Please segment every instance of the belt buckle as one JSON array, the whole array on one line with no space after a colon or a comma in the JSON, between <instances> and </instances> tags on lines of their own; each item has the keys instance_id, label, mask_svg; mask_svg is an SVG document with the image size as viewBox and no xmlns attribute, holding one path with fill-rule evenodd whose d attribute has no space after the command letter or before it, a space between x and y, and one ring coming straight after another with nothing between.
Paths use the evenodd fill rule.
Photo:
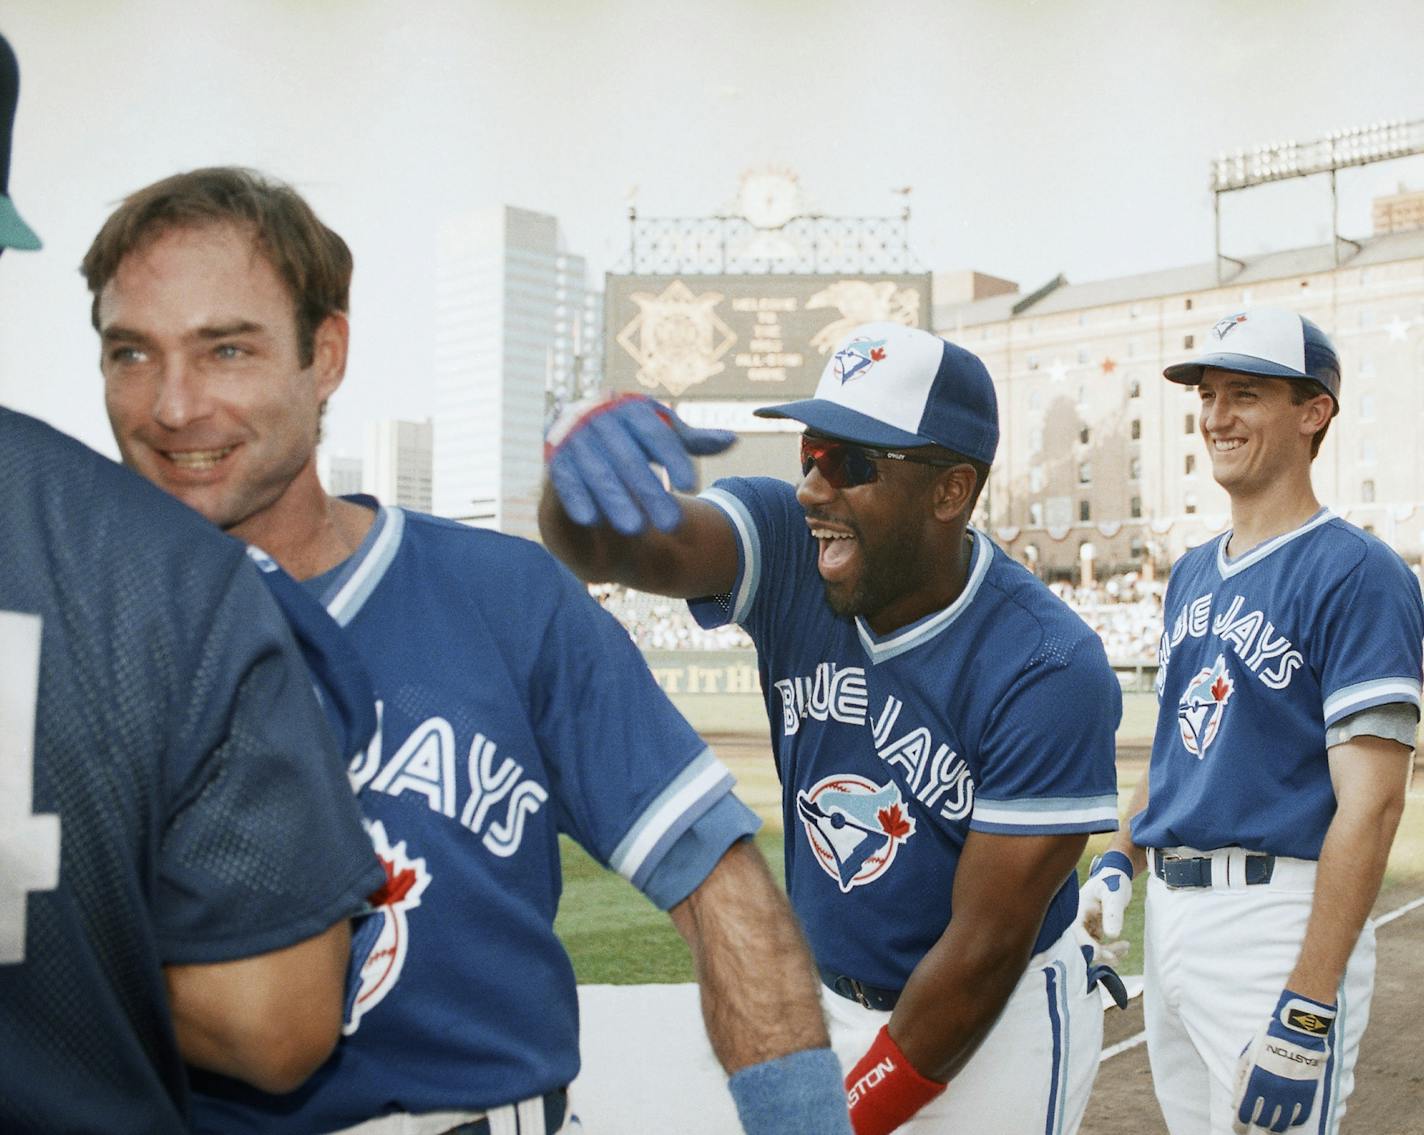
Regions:
<instances>
[{"instance_id":1,"label":"belt buckle","mask_svg":"<svg viewBox=\"0 0 1424 1135\"><path fill-rule=\"evenodd\" d=\"M869 996L864 990L862 983L857 980L857 979L848 979L855 1001L867 1010L873 1009Z\"/></svg>"},{"instance_id":2,"label":"belt buckle","mask_svg":"<svg viewBox=\"0 0 1424 1135\"><path fill-rule=\"evenodd\" d=\"M1203 885L1198 882L1181 882L1178 874L1178 881L1174 882L1171 876L1175 874L1171 869L1173 865L1190 862L1195 863L1204 857L1197 856L1187 856L1159 852L1158 858L1161 868L1159 876L1166 887L1171 890L1188 889L1193 889Z\"/></svg>"}]
</instances>

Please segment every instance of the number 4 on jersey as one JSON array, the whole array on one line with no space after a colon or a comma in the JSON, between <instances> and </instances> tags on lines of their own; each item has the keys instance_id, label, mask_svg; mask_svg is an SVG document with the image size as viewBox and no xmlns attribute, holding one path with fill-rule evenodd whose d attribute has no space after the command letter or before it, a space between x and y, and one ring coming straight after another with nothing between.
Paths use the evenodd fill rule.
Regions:
<instances>
[{"instance_id":1,"label":"number 4 on jersey","mask_svg":"<svg viewBox=\"0 0 1424 1135\"><path fill-rule=\"evenodd\" d=\"M36 615L0 611L0 964L23 962L25 955L26 904L28 892L52 890L58 885L60 854L60 818L56 815L37 815L32 811L35 725L40 664L41 618Z\"/></svg>"}]
</instances>

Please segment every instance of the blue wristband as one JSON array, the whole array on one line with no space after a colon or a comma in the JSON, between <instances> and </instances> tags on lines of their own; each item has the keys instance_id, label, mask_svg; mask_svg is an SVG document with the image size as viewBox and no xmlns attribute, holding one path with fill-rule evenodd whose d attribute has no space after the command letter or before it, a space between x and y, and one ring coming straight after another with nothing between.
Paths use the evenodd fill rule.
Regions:
<instances>
[{"instance_id":1,"label":"blue wristband","mask_svg":"<svg viewBox=\"0 0 1424 1135\"><path fill-rule=\"evenodd\" d=\"M729 1085L743 1129L749 1135L852 1135L841 1068L833 1052L828 1047L801 1051L741 1069L730 1077Z\"/></svg>"}]
</instances>

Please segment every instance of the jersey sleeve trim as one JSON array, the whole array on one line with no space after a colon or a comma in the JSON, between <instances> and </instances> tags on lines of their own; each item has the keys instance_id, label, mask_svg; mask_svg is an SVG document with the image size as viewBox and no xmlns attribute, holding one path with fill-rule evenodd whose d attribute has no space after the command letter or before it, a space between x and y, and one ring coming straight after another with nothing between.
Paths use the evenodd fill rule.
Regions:
<instances>
[{"instance_id":1,"label":"jersey sleeve trim","mask_svg":"<svg viewBox=\"0 0 1424 1135\"><path fill-rule=\"evenodd\" d=\"M661 910L667 910L684 900L707 879L730 847L740 839L754 835L761 826L761 820L732 793L728 792L717 799L670 844L657 866L650 871L642 889L644 894Z\"/></svg>"},{"instance_id":2,"label":"jersey sleeve trim","mask_svg":"<svg viewBox=\"0 0 1424 1135\"><path fill-rule=\"evenodd\" d=\"M1394 677L1373 680L1356 684L1337 691L1325 699L1323 710L1326 728L1330 727L1345 716L1363 709L1390 703L1400 702L1419 707L1421 702L1421 682L1417 679Z\"/></svg>"},{"instance_id":3,"label":"jersey sleeve trim","mask_svg":"<svg viewBox=\"0 0 1424 1135\"><path fill-rule=\"evenodd\" d=\"M1115 831L1118 826L1116 793L1098 796L1084 797L1038 798L1002 801L976 796L970 824L970 829L996 834L1027 835Z\"/></svg>"},{"instance_id":4,"label":"jersey sleeve trim","mask_svg":"<svg viewBox=\"0 0 1424 1135\"><path fill-rule=\"evenodd\" d=\"M739 498L725 490L714 487L704 491L700 496L723 511L729 518L742 552L742 572L732 594L731 622L741 624L747 615L755 598L760 582L762 560L757 529L750 512Z\"/></svg>"},{"instance_id":5,"label":"jersey sleeve trim","mask_svg":"<svg viewBox=\"0 0 1424 1135\"><path fill-rule=\"evenodd\" d=\"M730 791L734 780L730 772L715 756L709 748L705 748L652 802L631 826L610 857L609 866L640 889L669 847L685 831L723 795Z\"/></svg>"},{"instance_id":6,"label":"jersey sleeve trim","mask_svg":"<svg viewBox=\"0 0 1424 1135\"><path fill-rule=\"evenodd\" d=\"M327 609L339 625L346 626L362 608L373 590L380 583L394 559L401 543L405 517L401 509L388 506L379 509L376 520L380 530L372 534L370 545L333 589L332 593L323 597Z\"/></svg>"}]
</instances>

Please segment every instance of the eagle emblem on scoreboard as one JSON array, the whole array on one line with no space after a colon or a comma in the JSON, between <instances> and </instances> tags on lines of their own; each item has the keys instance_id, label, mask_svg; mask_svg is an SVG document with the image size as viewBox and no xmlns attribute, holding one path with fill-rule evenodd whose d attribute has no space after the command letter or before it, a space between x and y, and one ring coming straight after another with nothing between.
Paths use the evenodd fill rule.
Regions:
<instances>
[{"instance_id":1,"label":"eagle emblem on scoreboard","mask_svg":"<svg viewBox=\"0 0 1424 1135\"><path fill-rule=\"evenodd\" d=\"M638 291L631 296L640 311L616 336L616 340L638 365L637 381L648 389L664 389L674 396L722 372L726 365L719 361L737 340L734 331L716 314L716 307L724 297L720 292L695 293L680 280L675 280L657 295Z\"/></svg>"},{"instance_id":2,"label":"eagle emblem on scoreboard","mask_svg":"<svg viewBox=\"0 0 1424 1135\"><path fill-rule=\"evenodd\" d=\"M810 344L823 355L829 352L858 326L873 322L898 322L910 327L919 326L921 293L913 287L902 287L892 280L842 279L813 294L806 303L807 310L833 308L839 311L839 317L824 325L810 338Z\"/></svg>"}]
</instances>

